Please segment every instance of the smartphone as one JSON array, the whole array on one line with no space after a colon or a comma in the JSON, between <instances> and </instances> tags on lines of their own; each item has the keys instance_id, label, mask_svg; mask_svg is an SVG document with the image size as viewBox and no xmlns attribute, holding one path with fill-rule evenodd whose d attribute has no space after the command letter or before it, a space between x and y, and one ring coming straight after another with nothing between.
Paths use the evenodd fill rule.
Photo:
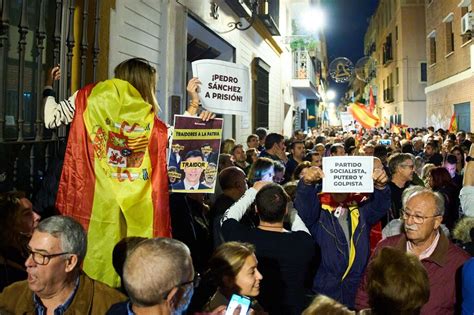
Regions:
<instances>
[{"instance_id":1,"label":"smartphone","mask_svg":"<svg viewBox=\"0 0 474 315\"><path fill-rule=\"evenodd\" d=\"M249 298L235 294L233 294L229 303L227 307L225 315L233 315L235 309L240 305L241 309L240 310L240 315L246 315L250 307L251 301Z\"/></svg>"},{"instance_id":2,"label":"smartphone","mask_svg":"<svg viewBox=\"0 0 474 315\"><path fill-rule=\"evenodd\" d=\"M389 146L391 145L391 140L389 139L381 139L380 141L380 145L381 144Z\"/></svg>"}]
</instances>

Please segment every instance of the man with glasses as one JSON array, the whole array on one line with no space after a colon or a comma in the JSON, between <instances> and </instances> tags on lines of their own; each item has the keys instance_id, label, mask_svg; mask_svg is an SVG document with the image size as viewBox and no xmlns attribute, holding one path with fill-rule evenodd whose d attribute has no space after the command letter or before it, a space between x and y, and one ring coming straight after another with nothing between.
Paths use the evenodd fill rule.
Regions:
<instances>
[{"instance_id":1,"label":"man with glasses","mask_svg":"<svg viewBox=\"0 0 474 315\"><path fill-rule=\"evenodd\" d=\"M427 271L430 284L430 297L428 303L423 306L420 314L454 314L460 303L458 291L460 287L458 274L461 267L470 256L464 251L450 242L446 236L439 229L444 214L444 201L442 195L427 188L419 186L414 186L407 189L403 195L403 209L400 215L404 222L404 233L386 239L379 243L375 251L376 253L382 248L389 246L394 247L417 256ZM368 307L368 297L366 291L366 277L357 291L356 308L361 309ZM409 272L409 270L400 270L400 272Z\"/></svg>"},{"instance_id":2,"label":"man with glasses","mask_svg":"<svg viewBox=\"0 0 474 315\"><path fill-rule=\"evenodd\" d=\"M54 216L40 222L33 234L28 246L29 255L25 263L28 279L24 281L17 282L6 288L0 295L0 307L15 314L35 314L39 315L48 314L104 314L111 305L125 299L122 294L106 285L91 279L81 271L81 265L86 252L87 244L86 235L81 225L70 217L60 216Z\"/></svg>"},{"instance_id":3,"label":"man with glasses","mask_svg":"<svg viewBox=\"0 0 474 315\"><path fill-rule=\"evenodd\" d=\"M146 239L139 243L128 256L125 262L123 272L123 282L130 299L129 301L116 304L106 314L136 314L180 314L186 311L194 292L194 288L198 286L201 277L194 272L191 255L187 246L178 240L166 238Z\"/></svg>"},{"instance_id":4,"label":"man with glasses","mask_svg":"<svg viewBox=\"0 0 474 315\"><path fill-rule=\"evenodd\" d=\"M388 166L391 175L391 179L389 183L391 194L391 207L386 217L382 218L382 226L384 226L394 219L398 219L402 208L402 194L405 189L409 187L412 182L414 174L414 167L415 167L413 155L406 153L396 153L390 157Z\"/></svg>"}]
</instances>

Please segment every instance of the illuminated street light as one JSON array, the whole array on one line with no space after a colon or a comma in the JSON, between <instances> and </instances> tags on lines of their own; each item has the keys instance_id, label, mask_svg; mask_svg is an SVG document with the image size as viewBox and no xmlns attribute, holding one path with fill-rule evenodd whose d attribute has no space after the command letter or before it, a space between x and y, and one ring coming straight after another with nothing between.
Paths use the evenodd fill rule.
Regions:
<instances>
[{"instance_id":1,"label":"illuminated street light","mask_svg":"<svg viewBox=\"0 0 474 315\"><path fill-rule=\"evenodd\" d=\"M326 97L328 101L334 100L336 98L336 94L334 90L328 90L326 94Z\"/></svg>"},{"instance_id":2,"label":"illuminated street light","mask_svg":"<svg viewBox=\"0 0 474 315\"><path fill-rule=\"evenodd\" d=\"M310 33L313 33L318 31L324 28L325 24L325 16L324 12L320 9L313 9L315 8L308 10L303 12L301 18L302 24L301 24L304 29Z\"/></svg>"}]
</instances>

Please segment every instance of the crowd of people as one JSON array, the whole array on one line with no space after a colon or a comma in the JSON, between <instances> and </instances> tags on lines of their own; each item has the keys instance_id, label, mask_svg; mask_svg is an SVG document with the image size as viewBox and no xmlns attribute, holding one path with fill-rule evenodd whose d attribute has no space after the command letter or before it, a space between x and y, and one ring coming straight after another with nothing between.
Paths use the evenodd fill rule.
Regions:
<instances>
[{"instance_id":1,"label":"crowd of people","mask_svg":"<svg viewBox=\"0 0 474 315\"><path fill-rule=\"evenodd\" d=\"M290 138L259 128L242 143L229 139L223 139L219 157L209 164L218 169L215 193L166 193L146 195L146 187L138 188L141 198L150 198L151 202L127 203L127 199L114 202L114 194L102 200L106 205L99 221L97 209L78 214L75 208L83 205L88 191L79 191L71 204L65 194L76 194L67 187L80 187L62 174L60 186L62 206L68 209L50 217L39 212L25 194L18 192L0 193L0 314L224 314L234 294L250 298L249 314L474 314L474 149L472 133L454 132L429 128L408 128L395 132L382 128L347 132L337 128L314 128L307 131L297 130ZM373 156L372 176L374 189L372 193L329 193L321 191L325 175L321 168L326 156ZM54 111L49 103L49 126L72 122L71 132L76 138L87 130L91 113L96 105L93 97L104 90L80 91ZM155 227L139 226L141 213L150 212L154 221L163 207L162 201L169 207L169 231L150 232ZM138 88L143 102L152 106L142 108L146 117L158 107L146 85ZM198 115L197 97L198 79L193 79L188 86L191 100L187 115ZM138 67L150 75L154 75L152 68L144 60L133 60L133 64L120 67ZM107 284L94 271L111 265L113 276ZM152 158L148 165L150 177L156 169L161 170L166 161L154 162ZM141 83L128 80L127 74L116 71L116 75L133 87ZM85 116L82 128L75 123L78 113ZM98 130L94 130L91 148L96 150ZM100 166L96 160L92 173L99 177ZM169 148L177 162L185 157ZM206 120L214 118L212 113L204 112L200 117ZM112 214L116 208L122 211L124 218ZM108 234L110 224L114 225L114 237ZM100 238L90 236L91 225ZM58 78L58 69L53 69L52 78ZM205 171L196 183L205 182ZM161 122L150 120L158 130ZM164 157L159 148L150 150ZM112 81L117 88L122 82ZM168 185L177 177L170 176ZM82 104L91 96L89 104ZM239 308L232 314L241 314Z\"/></svg>"}]
</instances>

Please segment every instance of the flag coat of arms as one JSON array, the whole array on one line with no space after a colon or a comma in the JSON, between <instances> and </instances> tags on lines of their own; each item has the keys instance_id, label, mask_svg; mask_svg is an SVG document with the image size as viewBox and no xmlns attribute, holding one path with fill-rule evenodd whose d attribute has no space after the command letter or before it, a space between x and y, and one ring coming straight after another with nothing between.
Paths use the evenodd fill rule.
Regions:
<instances>
[{"instance_id":1,"label":"flag coat of arms","mask_svg":"<svg viewBox=\"0 0 474 315\"><path fill-rule=\"evenodd\" d=\"M115 244L123 238L128 236L155 237L171 237L171 231L166 166L167 128L156 116L151 105L145 102L138 91L126 81L115 79L84 87L78 92L75 103L76 111L70 130L63 168L56 203L61 214L71 216L80 222L87 232L88 242L88 249L84 262L84 271L91 277L114 287L120 287L120 280L112 265L112 252Z\"/></svg>"}]
</instances>

